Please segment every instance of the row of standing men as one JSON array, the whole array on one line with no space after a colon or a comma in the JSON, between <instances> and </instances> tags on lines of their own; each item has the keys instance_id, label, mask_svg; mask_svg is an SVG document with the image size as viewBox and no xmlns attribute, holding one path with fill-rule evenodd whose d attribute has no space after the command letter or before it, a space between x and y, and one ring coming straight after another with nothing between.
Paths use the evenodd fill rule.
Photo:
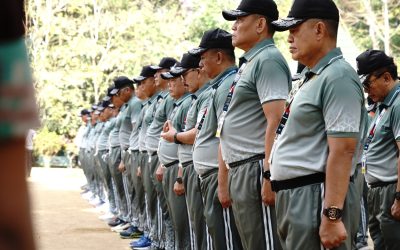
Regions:
<instances>
[{"instance_id":1,"label":"row of standing men","mask_svg":"<svg viewBox=\"0 0 400 250\"><path fill-rule=\"evenodd\" d=\"M110 204L110 211L116 218L109 223L125 237L143 236L130 244L132 248L149 247L166 249L351 249L359 226L361 189L356 184L365 178L370 187L368 195L369 225L375 249L399 249L400 188L397 183L400 129L397 69L392 59L380 51L369 50L357 57L358 73L344 59L340 50L336 46L339 12L333 0L295 0L287 17L278 20L278 8L273 0L243 0L236 10L222 11L223 17L229 21L234 21L232 34L217 28L205 32L198 47L184 54L180 62L170 57L163 58L157 66L144 66L139 76L132 79L123 76L115 79L102 102L92 109L81 144L80 159L92 193ZM288 30L291 57L306 66L293 85L288 65L273 41L274 32ZM369 128L363 89L379 106L377 115ZM235 66L234 47L245 51L239 60L239 67ZM83 111L83 118L89 112Z\"/></svg>"}]
</instances>

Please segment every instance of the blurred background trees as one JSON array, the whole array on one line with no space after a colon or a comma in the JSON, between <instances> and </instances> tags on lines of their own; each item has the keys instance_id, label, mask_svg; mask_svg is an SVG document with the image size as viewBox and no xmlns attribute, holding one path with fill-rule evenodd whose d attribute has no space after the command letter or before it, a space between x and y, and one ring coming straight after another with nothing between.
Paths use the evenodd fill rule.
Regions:
<instances>
[{"instance_id":1,"label":"blurred background trees","mask_svg":"<svg viewBox=\"0 0 400 250\"><path fill-rule=\"evenodd\" d=\"M77 116L80 110L98 102L114 77L121 75L133 77L139 74L142 66L146 64L157 64L162 56L171 56L179 59L182 54L193 47L197 46L204 31L216 27L224 28L229 31L232 24L222 18L221 9L236 9L240 0L53 0L26 0L27 24L27 41L30 53L42 123L38 136L41 141L36 143L37 153L44 154L56 154L63 149L73 150L71 143L81 122ZM347 40L353 40L359 51L369 48L383 49L400 63L400 31L399 26L400 2L396 0L336 0L341 12L341 28L349 35ZM290 57L286 40L287 32L275 34L275 40L281 50L289 61ZM286 16L293 0L276 0L282 18ZM237 56L241 55L243 51L237 50ZM47 139L56 143L45 143Z\"/></svg>"}]
</instances>

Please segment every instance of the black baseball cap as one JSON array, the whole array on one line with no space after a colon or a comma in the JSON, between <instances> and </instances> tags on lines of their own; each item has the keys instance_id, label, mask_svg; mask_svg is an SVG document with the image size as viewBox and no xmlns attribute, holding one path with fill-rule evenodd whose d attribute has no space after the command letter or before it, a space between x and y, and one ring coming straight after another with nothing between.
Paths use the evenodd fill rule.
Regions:
<instances>
[{"instance_id":1,"label":"black baseball cap","mask_svg":"<svg viewBox=\"0 0 400 250\"><path fill-rule=\"evenodd\" d=\"M339 22L339 12L337 7L332 0L295 0L292 5L291 9L288 14L287 18L283 18L272 22L272 24L276 31L284 31L296 26L302 23L308 19L316 18L317 19L324 19L333 20Z\"/></svg>"},{"instance_id":2,"label":"black baseball cap","mask_svg":"<svg viewBox=\"0 0 400 250\"><path fill-rule=\"evenodd\" d=\"M141 82L146 79L150 77L154 77L154 76L157 71L156 69L153 69L151 65L146 65L148 66L143 66L142 70L140 74L140 76L134 78L134 81L137 83Z\"/></svg>"},{"instance_id":3,"label":"black baseball cap","mask_svg":"<svg viewBox=\"0 0 400 250\"><path fill-rule=\"evenodd\" d=\"M243 0L239 5L236 10L226 10L222 11L223 18L229 21L233 21L237 19L237 17L248 16L246 15L257 14L267 17L270 21L274 21L278 19L279 13L276 3L272 0Z\"/></svg>"},{"instance_id":4,"label":"black baseball cap","mask_svg":"<svg viewBox=\"0 0 400 250\"><path fill-rule=\"evenodd\" d=\"M170 72L175 71L176 73L176 68L181 66L180 63L176 63L170 70L171 71L161 73L161 78L165 80L167 80L178 77L180 75L174 75Z\"/></svg>"},{"instance_id":5,"label":"black baseball cap","mask_svg":"<svg viewBox=\"0 0 400 250\"><path fill-rule=\"evenodd\" d=\"M125 76L121 76L114 79L114 87L111 91L110 94L113 95L117 94L119 90L125 87L129 86L133 86L134 82L132 80Z\"/></svg>"},{"instance_id":6,"label":"black baseball cap","mask_svg":"<svg viewBox=\"0 0 400 250\"><path fill-rule=\"evenodd\" d=\"M226 31L218 28L214 29L212 29L207 31L204 33L199 46L198 48L195 48L189 51L190 54L198 56L204 53L206 50L211 49L217 48L222 49L229 49L233 51L234 49L233 45L232 44L232 35Z\"/></svg>"},{"instance_id":7,"label":"black baseball cap","mask_svg":"<svg viewBox=\"0 0 400 250\"><path fill-rule=\"evenodd\" d=\"M163 57L158 65L154 65L150 66L152 69L156 70L165 69L169 69L177 63L177 60L171 57Z\"/></svg>"},{"instance_id":8,"label":"black baseball cap","mask_svg":"<svg viewBox=\"0 0 400 250\"><path fill-rule=\"evenodd\" d=\"M181 62L170 70L170 74L176 76L176 77L181 75L191 69L199 68L200 58L199 56L193 55L189 53L185 53L182 57Z\"/></svg>"},{"instance_id":9,"label":"black baseball cap","mask_svg":"<svg viewBox=\"0 0 400 250\"><path fill-rule=\"evenodd\" d=\"M87 109L82 109L80 112L79 117L81 117L85 115L90 115L90 111Z\"/></svg>"},{"instance_id":10,"label":"black baseball cap","mask_svg":"<svg viewBox=\"0 0 400 250\"><path fill-rule=\"evenodd\" d=\"M392 57L387 56L383 51L377 50L366 50L366 51L362 53L356 58L357 64L357 72L360 77L360 81L364 84L366 80L370 78L371 74L372 73L377 70L388 66L394 65L394 61Z\"/></svg>"}]
</instances>

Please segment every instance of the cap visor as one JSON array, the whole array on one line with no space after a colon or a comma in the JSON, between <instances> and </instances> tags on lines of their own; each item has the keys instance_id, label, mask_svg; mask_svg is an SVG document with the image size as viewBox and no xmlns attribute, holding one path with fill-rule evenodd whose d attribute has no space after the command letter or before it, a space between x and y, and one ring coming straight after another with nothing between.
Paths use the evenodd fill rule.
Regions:
<instances>
[{"instance_id":1,"label":"cap visor","mask_svg":"<svg viewBox=\"0 0 400 250\"><path fill-rule=\"evenodd\" d=\"M364 75L359 75L360 82L364 85L366 84L364 84L369 77L370 74L362 74Z\"/></svg>"},{"instance_id":2,"label":"cap visor","mask_svg":"<svg viewBox=\"0 0 400 250\"><path fill-rule=\"evenodd\" d=\"M189 54L196 56L200 56L202 54L207 50L206 48L198 47L199 48L195 48L189 51Z\"/></svg>"},{"instance_id":3,"label":"cap visor","mask_svg":"<svg viewBox=\"0 0 400 250\"><path fill-rule=\"evenodd\" d=\"M115 89L117 88L114 89L110 91L110 95L112 96L118 93L119 91L119 89Z\"/></svg>"},{"instance_id":4,"label":"cap visor","mask_svg":"<svg viewBox=\"0 0 400 250\"><path fill-rule=\"evenodd\" d=\"M300 24L306 20L304 19L300 19L291 17L287 17L287 18L278 19L278 20L272 22L272 24L274 27L276 31L285 31Z\"/></svg>"},{"instance_id":5,"label":"cap visor","mask_svg":"<svg viewBox=\"0 0 400 250\"><path fill-rule=\"evenodd\" d=\"M172 69L171 68L170 74L176 77L180 76L186 72L187 71L189 70L186 68L180 67L176 67Z\"/></svg>"},{"instance_id":6,"label":"cap visor","mask_svg":"<svg viewBox=\"0 0 400 250\"><path fill-rule=\"evenodd\" d=\"M110 101L111 99L111 97L109 96L107 96L103 98L102 101Z\"/></svg>"},{"instance_id":7,"label":"cap visor","mask_svg":"<svg viewBox=\"0 0 400 250\"><path fill-rule=\"evenodd\" d=\"M166 73L162 73L161 76L162 79L166 80L171 79L176 77L169 72L164 72Z\"/></svg>"},{"instance_id":8,"label":"cap visor","mask_svg":"<svg viewBox=\"0 0 400 250\"><path fill-rule=\"evenodd\" d=\"M163 68L161 67L156 65L153 65L149 67L154 70L159 70Z\"/></svg>"},{"instance_id":9,"label":"cap visor","mask_svg":"<svg viewBox=\"0 0 400 250\"><path fill-rule=\"evenodd\" d=\"M222 14L224 19L229 21L233 21L237 19L237 17L240 17L249 15L250 13L239 10L225 10L221 12L223 13Z\"/></svg>"},{"instance_id":10,"label":"cap visor","mask_svg":"<svg viewBox=\"0 0 400 250\"><path fill-rule=\"evenodd\" d=\"M142 81L146 79L147 78L143 76L139 76L135 78L134 77L134 81L137 83L140 83Z\"/></svg>"}]
</instances>

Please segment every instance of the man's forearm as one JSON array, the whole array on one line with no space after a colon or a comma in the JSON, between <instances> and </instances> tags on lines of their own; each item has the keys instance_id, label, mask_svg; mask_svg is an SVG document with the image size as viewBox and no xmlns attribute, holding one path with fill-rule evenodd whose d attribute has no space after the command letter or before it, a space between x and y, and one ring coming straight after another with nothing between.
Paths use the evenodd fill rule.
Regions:
<instances>
[{"instance_id":1,"label":"man's forearm","mask_svg":"<svg viewBox=\"0 0 400 250\"><path fill-rule=\"evenodd\" d=\"M352 166L352 159L354 154L356 143L356 139L344 138L328 138L329 148L329 152L327 162L326 170L325 193L325 207L335 206L341 209L343 208L344 202L348 189L350 179L350 175Z\"/></svg>"},{"instance_id":2,"label":"man's forearm","mask_svg":"<svg viewBox=\"0 0 400 250\"><path fill-rule=\"evenodd\" d=\"M197 129L196 128L192 128L191 130L183 132L179 132L177 135L177 137L178 141L184 144L188 144L190 145L194 144L195 139L197 131Z\"/></svg>"}]
</instances>

